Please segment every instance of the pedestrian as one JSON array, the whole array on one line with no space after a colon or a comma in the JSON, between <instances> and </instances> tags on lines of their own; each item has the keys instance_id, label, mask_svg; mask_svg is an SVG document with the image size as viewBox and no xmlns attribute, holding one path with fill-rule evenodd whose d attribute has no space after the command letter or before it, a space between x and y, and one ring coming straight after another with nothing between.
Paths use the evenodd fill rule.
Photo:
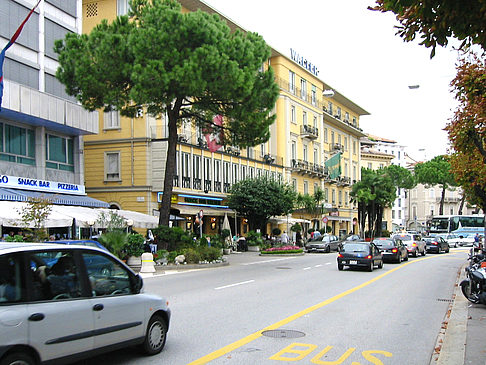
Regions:
<instances>
[{"instance_id":1,"label":"pedestrian","mask_svg":"<svg viewBox=\"0 0 486 365\"><path fill-rule=\"evenodd\" d=\"M288 244L289 238L289 237L286 232L287 231L283 231L282 235L281 236L281 241L283 245L284 243L284 245Z\"/></svg>"},{"instance_id":2,"label":"pedestrian","mask_svg":"<svg viewBox=\"0 0 486 365\"><path fill-rule=\"evenodd\" d=\"M313 236L315 239L321 236L320 230L319 232L317 229L314 231L314 236Z\"/></svg>"}]
</instances>

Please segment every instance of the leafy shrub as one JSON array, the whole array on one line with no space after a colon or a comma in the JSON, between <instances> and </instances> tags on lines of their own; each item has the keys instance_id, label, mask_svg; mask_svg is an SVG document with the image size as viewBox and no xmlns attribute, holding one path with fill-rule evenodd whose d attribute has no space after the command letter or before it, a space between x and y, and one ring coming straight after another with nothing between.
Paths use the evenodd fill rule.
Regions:
<instances>
[{"instance_id":1,"label":"leafy shrub","mask_svg":"<svg viewBox=\"0 0 486 365\"><path fill-rule=\"evenodd\" d=\"M13 237L9 235L5 239L6 242L22 242L24 241L24 237L21 235L14 235Z\"/></svg>"},{"instance_id":2,"label":"leafy shrub","mask_svg":"<svg viewBox=\"0 0 486 365\"><path fill-rule=\"evenodd\" d=\"M263 242L263 240L260 233L253 231L249 231L246 237L247 244L250 246L257 246L262 244Z\"/></svg>"},{"instance_id":3,"label":"leafy shrub","mask_svg":"<svg viewBox=\"0 0 486 365\"><path fill-rule=\"evenodd\" d=\"M127 241L127 235L124 231L120 230L114 230L112 231L106 232L100 235L99 242L115 255L120 258L124 258L124 249L126 245Z\"/></svg>"},{"instance_id":4,"label":"leafy shrub","mask_svg":"<svg viewBox=\"0 0 486 365\"><path fill-rule=\"evenodd\" d=\"M280 228L276 227L277 228L273 228L272 231L272 235L274 236L278 236L282 233L281 232Z\"/></svg>"},{"instance_id":5,"label":"leafy shrub","mask_svg":"<svg viewBox=\"0 0 486 365\"><path fill-rule=\"evenodd\" d=\"M200 247L199 251L201 255L201 260L211 262L217 260L221 258L221 249L220 249L213 247Z\"/></svg>"},{"instance_id":6,"label":"leafy shrub","mask_svg":"<svg viewBox=\"0 0 486 365\"><path fill-rule=\"evenodd\" d=\"M145 240L143 236L143 235L137 233L133 234L134 233L130 234L129 234L127 238L127 242L124 248L126 255L131 256L135 256L137 257L142 255L144 251L144 244Z\"/></svg>"},{"instance_id":7,"label":"leafy shrub","mask_svg":"<svg viewBox=\"0 0 486 365\"><path fill-rule=\"evenodd\" d=\"M202 256L200 252L195 248L188 248L183 250L183 254L185 257L185 261L190 264L196 264L198 263L202 260Z\"/></svg>"},{"instance_id":8,"label":"leafy shrub","mask_svg":"<svg viewBox=\"0 0 486 365\"><path fill-rule=\"evenodd\" d=\"M164 249L170 251L175 251L184 249L192 246L192 238L190 234L179 227L174 227L160 226L152 230L156 241L155 242L159 248Z\"/></svg>"},{"instance_id":9,"label":"leafy shrub","mask_svg":"<svg viewBox=\"0 0 486 365\"><path fill-rule=\"evenodd\" d=\"M302 231L302 227L299 223L295 223L295 224L291 226L290 230L293 232L300 232Z\"/></svg>"},{"instance_id":10,"label":"leafy shrub","mask_svg":"<svg viewBox=\"0 0 486 365\"><path fill-rule=\"evenodd\" d=\"M230 236L231 235L231 231L228 229L223 229L221 232L221 237L224 239Z\"/></svg>"},{"instance_id":11,"label":"leafy shrub","mask_svg":"<svg viewBox=\"0 0 486 365\"><path fill-rule=\"evenodd\" d=\"M168 254L167 258L167 262L170 263L174 263L175 259L178 255L182 254L182 252L180 251L170 251Z\"/></svg>"},{"instance_id":12,"label":"leafy shrub","mask_svg":"<svg viewBox=\"0 0 486 365\"><path fill-rule=\"evenodd\" d=\"M154 261L160 260L167 257L169 253L167 250L159 250L153 255L154 257Z\"/></svg>"}]
</instances>

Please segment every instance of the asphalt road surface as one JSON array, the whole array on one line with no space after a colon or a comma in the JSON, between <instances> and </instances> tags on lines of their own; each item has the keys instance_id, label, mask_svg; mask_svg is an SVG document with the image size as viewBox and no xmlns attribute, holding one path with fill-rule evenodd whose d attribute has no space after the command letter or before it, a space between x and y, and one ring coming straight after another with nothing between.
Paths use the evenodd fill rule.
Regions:
<instances>
[{"instance_id":1,"label":"asphalt road surface","mask_svg":"<svg viewBox=\"0 0 486 365\"><path fill-rule=\"evenodd\" d=\"M141 356L135 349L126 349L86 360L84 364L168 364L172 365L187 364L274 364L290 362L294 364L429 364L442 324L450 303L459 269L468 255L465 249L452 249L449 254L428 254L424 257L413 258L401 264L385 264L384 269L376 269L372 272L353 270L337 271L336 254L309 254L291 257L262 257L255 253L233 254L229 256L230 266L166 274L144 280L145 290L167 297L172 311L172 320L165 349L158 355L150 357Z\"/></svg>"}]
</instances>

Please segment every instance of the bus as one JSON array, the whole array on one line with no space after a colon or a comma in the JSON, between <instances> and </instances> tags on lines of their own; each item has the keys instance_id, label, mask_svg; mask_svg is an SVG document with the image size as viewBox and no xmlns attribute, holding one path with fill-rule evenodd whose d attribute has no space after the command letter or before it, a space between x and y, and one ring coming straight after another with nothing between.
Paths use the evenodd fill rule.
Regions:
<instances>
[{"instance_id":1,"label":"bus","mask_svg":"<svg viewBox=\"0 0 486 365\"><path fill-rule=\"evenodd\" d=\"M430 228L430 233L451 233L465 237L471 234L477 234L483 235L485 230L484 223L484 215L438 215L440 216L435 216L431 219Z\"/></svg>"}]
</instances>

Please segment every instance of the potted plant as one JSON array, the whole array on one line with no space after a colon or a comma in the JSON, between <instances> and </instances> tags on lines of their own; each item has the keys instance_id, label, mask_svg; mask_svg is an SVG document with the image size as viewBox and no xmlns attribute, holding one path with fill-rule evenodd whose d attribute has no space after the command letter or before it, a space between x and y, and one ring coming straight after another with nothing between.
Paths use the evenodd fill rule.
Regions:
<instances>
[{"instance_id":1,"label":"potted plant","mask_svg":"<svg viewBox=\"0 0 486 365\"><path fill-rule=\"evenodd\" d=\"M127 264L131 266L141 266L141 256L144 252L144 244L145 240L143 235L137 233L133 234L133 233L128 235L126 244L124 248L125 253L128 257Z\"/></svg>"},{"instance_id":2,"label":"potted plant","mask_svg":"<svg viewBox=\"0 0 486 365\"><path fill-rule=\"evenodd\" d=\"M263 244L263 240L260 233L253 231L249 231L246 238L247 243L249 252L250 251L256 252L260 251L260 245Z\"/></svg>"},{"instance_id":3,"label":"potted plant","mask_svg":"<svg viewBox=\"0 0 486 365\"><path fill-rule=\"evenodd\" d=\"M229 229L223 229L221 232L221 238L223 241L223 254L227 255L231 253L232 243L231 233Z\"/></svg>"}]
</instances>

